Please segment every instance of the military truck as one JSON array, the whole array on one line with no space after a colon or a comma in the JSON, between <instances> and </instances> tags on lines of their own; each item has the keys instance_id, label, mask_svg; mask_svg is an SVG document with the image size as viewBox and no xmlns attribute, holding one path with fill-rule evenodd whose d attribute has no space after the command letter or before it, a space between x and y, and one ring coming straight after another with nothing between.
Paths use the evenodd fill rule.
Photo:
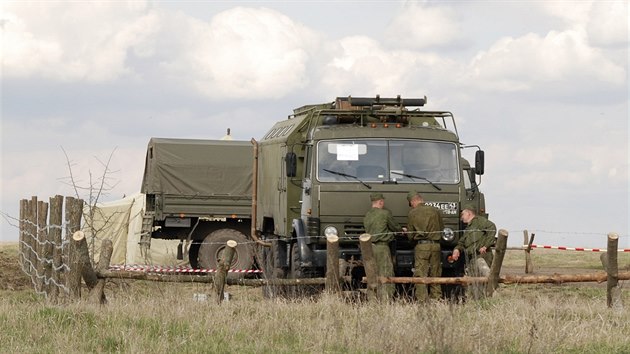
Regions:
<instances>
[{"instance_id":1,"label":"military truck","mask_svg":"<svg viewBox=\"0 0 630 354\"><path fill-rule=\"evenodd\" d=\"M371 206L369 195L374 192L381 192L386 198L386 206L400 224L405 225L409 208L406 196L412 189L422 194L426 202L441 210L445 225L442 241L443 275L462 275L462 261L452 262L449 257L463 226L458 218L463 203L473 203L485 215L485 199L478 189L484 170L484 153L478 146L461 143L452 112L422 110L427 98L339 97L333 102L299 107L286 119L277 122L259 141L204 141L153 139L149 146L143 191L147 196L147 223L150 236L192 240L188 255L192 266L214 266L225 240L231 236L238 241L249 240L237 253L236 267L252 266L255 247L260 250L257 264L268 276L297 278L321 276L326 272L326 235L338 235L340 245L340 264L349 278L358 279L363 275L358 238L364 231L362 218ZM412 275L414 245L401 234L391 245L397 276ZM170 161L161 161L160 145L165 148L169 144L179 144L178 153L168 153ZM156 175L169 179L168 188L149 183ZM464 149L474 151L475 165L471 166L463 156Z\"/></svg>"},{"instance_id":2,"label":"military truck","mask_svg":"<svg viewBox=\"0 0 630 354\"><path fill-rule=\"evenodd\" d=\"M448 258L457 240L458 232L463 227L458 218L462 203L475 203L480 211L485 214L485 201L478 188L480 177L484 172L484 153L478 146L465 146L460 142L453 113L445 111L421 111L427 97L418 99L339 97L332 103L299 107L286 120L276 123L258 143L258 191L255 223L264 240L271 240L272 246L268 251L266 268L273 268L273 275L295 277L323 275L326 262L326 235L339 236L342 270L358 268L357 277L361 275L360 253L357 239L364 232L363 217L371 206L369 195L373 192L380 192L385 196L386 206L400 224L405 225L409 208L406 196L411 189L422 194L427 204L433 205L442 211L445 227L442 243L444 275L461 275L462 263L451 263ZM410 275L413 267L413 245L403 235L394 241L392 249L397 275ZM476 150L474 169L462 156L462 149L471 148Z\"/></svg>"},{"instance_id":3,"label":"military truck","mask_svg":"<svg viewBox=\"0 0 630 354\"><path fill-rule=\"evenodd\" d=\"M239 269L250 269L254 262L253 245L248 243L251 225L253 156L252 145L249 141L152 138L149 142L147 150L144 175L141 190L145 194L146 205L141 236L141 250L150 247L151 238L170 239L180 240L178 251L178 258L182 259L187 248L190 265L194 268L215 269L220 255L228 240L233 239L239 243L233 266Z\"/></svg>"}]
</instances>

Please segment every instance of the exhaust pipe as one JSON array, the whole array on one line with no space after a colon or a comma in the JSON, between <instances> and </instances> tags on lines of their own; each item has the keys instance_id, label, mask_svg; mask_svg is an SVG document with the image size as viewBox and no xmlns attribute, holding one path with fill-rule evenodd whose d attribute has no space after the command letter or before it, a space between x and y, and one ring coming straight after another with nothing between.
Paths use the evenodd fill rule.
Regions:
<instances>
[{"instance_id":1,"label":"exhaust pipe","mask_svg":"<svg viewBox=\"0 0 630 354\"><path fill-rule=\"evenodd\" d=\"M258 169L258 144L256 140L252 137L251 142L253 146L253 156L252 197L251 225L251 236L254 241L259 244L265 247L271 247L271 243L261 240L258 236L256 228L257 212L257 191Z\"/></svg>"}]
</instances>

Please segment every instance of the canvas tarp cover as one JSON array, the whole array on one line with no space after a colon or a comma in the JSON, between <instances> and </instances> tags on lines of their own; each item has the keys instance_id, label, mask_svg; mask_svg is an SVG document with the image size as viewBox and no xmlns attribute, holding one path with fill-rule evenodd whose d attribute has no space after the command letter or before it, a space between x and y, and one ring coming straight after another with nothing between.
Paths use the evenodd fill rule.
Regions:
<instances>
[{"instance_id":1,"label":"canvas tarp cover","mask_svg":"<svg viewBox=\"0 0 630 354\"><path fill-rule=\"evenodd\" d=\"M180 139L158 138L152 138L148 145L142 188L142 193L151 194L164 194L194 196L229 196L251 198L253 152L251 143L247 141Z\"/></svg>"},{"instance_id":2,"label":"canvas tarp cover","mask_svg":"<svg viewBox=\"0 0 630 354\"><path fill-rule=\"evenodd\" d=\"M176 260L178 240L170 240L152 239L150 247L145 253L141 248L139 243L141 234L142 222L145 206L145 194L138 193L123 199L99 204L95 207L85 206L84 211L84 217L83 226L91 252L97 262L101 251L101 244L103 239L110 239L113 244L113 251L110 264L115 265L134 265L139 264L176 266L188 264L185 260Z\"/></svg>"}]
</instances>

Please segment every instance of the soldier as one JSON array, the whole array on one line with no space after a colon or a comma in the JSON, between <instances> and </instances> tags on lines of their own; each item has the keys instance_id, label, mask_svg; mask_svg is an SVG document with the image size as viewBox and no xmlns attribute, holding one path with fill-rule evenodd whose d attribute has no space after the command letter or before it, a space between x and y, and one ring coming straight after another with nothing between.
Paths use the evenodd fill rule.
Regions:
<instances>
[{"instance_id":1,"label":"soldier","mask_svg":"<svg viewBox=\"0 0 630 354\"><path fill-rule=\"evenodd\" d=\"M436 208L425 204L422 196L413 190L408 194L407 198L412 208L409 212L408 217L408 236L410 240L417 242L414 251L414 276L419 277L427 277L425 276L437 277L441 277L441 248L439 243L444 227L441 212ZM427 286L424 284L416 284L415 289L416 299L423 302L428 299ZM433 283L430 287L430 296L434 299L441 299L441 286Z\"/></svg>"},{"instance_id":2,"label":"soldier","mask_svg":"<svg viewBox=\"0 0 630 354\"><path fill-rule=\"evenodd\" d=\"M394 220L390 211L384 208L385 201L382 193L372 193L370 197L372 204L372 208L365 214L364 223L365 232L371 235L372 247L377 267L378 276L389 277L394 276L393 264L389 244L394 238L394 233L402 231L402 227ZM394 293L394 284L383 284L378 287L378 295L381 300L392 300Z\"/></svg>"},{"instance_id":3,"label":"soldier","mask_svg":"<svg viewBox=\"0 0 630 354\"><path fill-rule=\"evenodd\" d=\"M467 205L462 208L460 219L468 225L459 240L457 245L453 252L452 258L456 261L460 258L461 252L465 252L466 270L469 276L489 276L489 266L492 264L493 256L491 248L495 243L496 225L484 217L476 215L476 208L472 205ZM483 296L483 287L473 286L473 297L476 298Z\"/></svg>"}]
</instances>

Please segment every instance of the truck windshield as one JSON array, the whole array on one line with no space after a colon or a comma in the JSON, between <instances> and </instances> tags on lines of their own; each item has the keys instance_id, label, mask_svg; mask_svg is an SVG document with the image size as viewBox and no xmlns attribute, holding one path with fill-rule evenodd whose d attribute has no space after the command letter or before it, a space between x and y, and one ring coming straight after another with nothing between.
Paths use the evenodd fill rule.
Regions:
<instances>
[{"instance_id":1,"label":"truck windshield","mask_svg":"<svg viewBox=\"0 0 630 354\"><path fill-rule=\"evenodd\" d=\"M457 149L456 144L445 142L405 140L378 140L337 140L319 141L317 149L317 179L322 182L350 182L359 183L356 178L365 182L428 183L437 183L454 184L459 182Z\"/></svg>"}]
</instances>

